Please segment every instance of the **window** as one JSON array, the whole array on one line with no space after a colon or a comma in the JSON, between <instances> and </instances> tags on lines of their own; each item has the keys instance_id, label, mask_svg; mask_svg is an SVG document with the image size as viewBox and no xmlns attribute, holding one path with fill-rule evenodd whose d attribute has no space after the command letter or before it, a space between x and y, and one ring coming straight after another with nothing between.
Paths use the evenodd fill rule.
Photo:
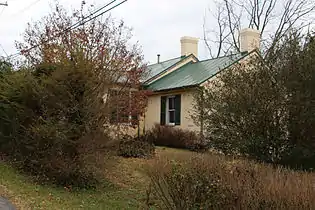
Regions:
<instances>
[{"instance_id":1,"label":"window","mask_svg":"<svg viewBox=\"0 0 315 210\"><path fill-rule=\"evenodd\" d=\"M163 125L180 125L181 105L181 95L177 95L175 96L162 96L161 99L161 115L160 124Z\"/></svg>"},{"instance_id":2,"label":"window","mask_svg":"<svg viewBox=\"0 0 315 210\"><path fill-rule=\"evenodd\" d=\"M166 111L167 109L166 116L166 123L171 125L175 125L175 96L171 96L167 98L167 104Z\"/></svg>"},{"instance_id":3,"label":"window","mask_svg":"<svg viewBox=\"0 0 315 210\"><path fill-rule=\"evenodd\" d=\"M134 91L126 91L111 89L107 97L109 97L109 104L111 112L110 113L110 124L121 123L136 124L138 120L138 117L137 110L133 110L135 103L136 98L134 93L132 92Z\"/></svg>"}]
</instances>

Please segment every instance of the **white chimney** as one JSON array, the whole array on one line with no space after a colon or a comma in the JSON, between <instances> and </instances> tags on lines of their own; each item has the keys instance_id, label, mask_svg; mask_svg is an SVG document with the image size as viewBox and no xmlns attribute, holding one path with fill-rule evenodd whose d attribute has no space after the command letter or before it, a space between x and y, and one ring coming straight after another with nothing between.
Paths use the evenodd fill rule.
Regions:
<instances>
[{"instance_id":1,"label":"white chimney","mask_svg":"<svg viewBox=\"0 0 315 210\"><path fill-rule=\"evenodd\" d=\"M181 45L181 56L187 56L191 54L198 58L198 43L199 39L197 38L185 36L180 39Z\"/></svg>"},{"instance_id":2,"label":"white chimney","mask_svg":"<svg viewBox=\"0 0 315 210\"><path fill-rule=\"evenodd\" d=\"M247 51L249 52L255 49L260 49L260 31L258 30L253 29L249 28L245 28L240 31L240 51L243 52Z\"/></svg>"}]
</instances>

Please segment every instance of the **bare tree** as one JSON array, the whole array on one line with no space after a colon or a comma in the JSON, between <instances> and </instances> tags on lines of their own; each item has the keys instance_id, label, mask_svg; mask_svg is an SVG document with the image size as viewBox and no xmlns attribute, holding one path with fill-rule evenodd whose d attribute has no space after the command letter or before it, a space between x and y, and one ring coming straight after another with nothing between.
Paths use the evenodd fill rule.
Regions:
<instances>
[{"instance_id":1,"label":"bare tree","mask_svg":"<svg viewBox=\"0 0 315 210\"><path fill-rule=\"evenodd\" d=\"M213 27L213 22L211 25L206 21L210 19L205 17L204 22L204 40L212 58L227 54L231 52L240 52L240 42L239 33L241 29L247 27L259 30L261 32L262 48L262 52L264 56L267 56L269 51L279 39L283 38L286 33L292 29L302 29L313 24L314 18L315 0L217 0L215 3L215 10L208 9L208 14L211 14L216 23L217 27Z\"/></svg>"}]
</instances>

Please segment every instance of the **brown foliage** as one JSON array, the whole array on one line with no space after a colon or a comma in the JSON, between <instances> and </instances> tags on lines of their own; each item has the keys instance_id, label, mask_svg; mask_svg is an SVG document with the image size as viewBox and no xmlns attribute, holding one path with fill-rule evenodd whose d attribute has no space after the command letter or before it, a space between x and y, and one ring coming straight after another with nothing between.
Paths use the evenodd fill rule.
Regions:
<instances>
[{"instance_id":1,"label":"brown foliage","mask_svg":"<svg viewBox=\"0 0 315 210\"><path fill-rule=\"evenodd\" d=\"M315 179L315 173L297 172L292 171L282 168L275 168L269 165L259 164L245 160L238 160L226 158L222 156L218 156L206 154L190 158L186 156L181 158L179 162L163 159L158 161L149 168L148 173L151 180L150 191L151 202L154 200L161 209L267 209L311 209L315 208L315 203L313 198L315 195L314 183Z\"/></svg>"},{"instance_id":2,"label":"brown foliage","mask_svg":"<svg viewBox=\"0 0 315 210\"><path fill-rule=\"evenodd\" d=\"M147 132L146 134L147 138L151 140L155 145L168 147L186 149L197 150L201 149L205 147L201 142L199 137L195 132L183 130L178 128L176 128L169 126L161 126L157 124L156 124L153 129Z\"/></svg>"},{"instance_id":3,"label":"brown foliage","mask_svg":"<svg viewBox=\"0 0 315 210\"><path fill-rule=\"evenodd\" d=\"M138 137L134 137L126 135L124 136L123 136L119 143L118 154L120 156L130 158L128 157L141 158L150 157L154 155L155 149L155 145L144 136Z\"/></svg>"}]
</instances>

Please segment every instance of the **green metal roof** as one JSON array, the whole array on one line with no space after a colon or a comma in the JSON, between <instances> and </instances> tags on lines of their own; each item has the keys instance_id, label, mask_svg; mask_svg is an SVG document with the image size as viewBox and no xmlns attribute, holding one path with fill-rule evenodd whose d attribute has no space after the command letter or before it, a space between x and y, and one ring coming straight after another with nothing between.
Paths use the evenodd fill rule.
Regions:
<instances>
[{"instance_id":1,"label":"green metal roof","mask_svg":"<svg viewBox=\"0 0 315 210\"><path fill-rule=\"evenodd\" d=\"M158 75L164 71L168 69L186 57L179 57L177 58L171 59L169 60L154 64L150 65L147 66L147 71L145 75L145 77L143 81L145 81L145 82L154 77ZM148 82L147 84L149 84Z\"/></svg>"},{"instance_id":2,"label":"green metal roof","mask_svg":"<svg viewBox=\"0 0 315 210\"><path fill-rule=\"evenodd\" d=\"M192 86L199 85L218 73L220 71L228 67L234 63L248 55L247 51L246 53L240 53L208 60L201 61L194 63L192 62L187 64L165 76L161 78L146 86L148 90L149 89L155 91L159 91L179 88Z\"/></svg>"}]
</instances>

